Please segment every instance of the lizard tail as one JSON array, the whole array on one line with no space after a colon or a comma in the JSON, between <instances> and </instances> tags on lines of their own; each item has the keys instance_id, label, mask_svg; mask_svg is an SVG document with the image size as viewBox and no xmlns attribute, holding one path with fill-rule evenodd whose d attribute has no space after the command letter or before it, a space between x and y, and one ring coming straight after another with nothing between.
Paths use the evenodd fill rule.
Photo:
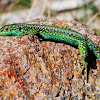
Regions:
<instances>
[{"instance_id":1,"label":"lizard tail","mask_svg":"<svg viewBox=\"0 0 100 100\"><path fill-rule=\"evenodd\" d=\"M100 48L91 40L87 38L87 43L90 50L93 51L94 55L100 60Z\"/></svg>"}]
</instances>

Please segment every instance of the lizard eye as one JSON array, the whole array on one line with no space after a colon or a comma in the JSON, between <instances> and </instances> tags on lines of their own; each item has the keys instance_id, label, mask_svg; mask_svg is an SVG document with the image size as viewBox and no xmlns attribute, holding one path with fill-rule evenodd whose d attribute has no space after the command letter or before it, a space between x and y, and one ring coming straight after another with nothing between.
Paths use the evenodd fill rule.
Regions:
<instances>
[{"instance_id":1,"label":"lizard eye","mask_svg":"<svg viewBox=\"0 0 100 100\"><path fill-rule=\"evenodd\" d=\"M8 31L8 28L7 28L4 30Z\"/></svg>"}]
</instances>

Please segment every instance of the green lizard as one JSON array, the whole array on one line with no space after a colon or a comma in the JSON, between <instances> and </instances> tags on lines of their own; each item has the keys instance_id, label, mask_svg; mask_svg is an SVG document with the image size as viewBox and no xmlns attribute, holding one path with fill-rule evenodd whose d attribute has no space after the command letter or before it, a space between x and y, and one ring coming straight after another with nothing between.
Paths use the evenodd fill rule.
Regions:
<instances>
[{"instance_id":1,"label":"green lizard","mask_svg":"<svg viewBox=\"0 0 100 100\"><path fill-rule=\"evenodd\" d=\"M82 55L83 59L83 66L86 67L87 67L88 63L87 61L86 63L86 58L88 55L88 47L92 52L93 50L94 55L100 60L100 48L91 40L86 36L79 33L66 26L62 27L51 26L47 25L29 24L21 24L17 23L19 24L12 24L3 26L0 30L0 36L22 36L26 34L38 34L40 35L45 39L53 40L62 42L67 43L73 45L77 45L79 47L81 55Z\"/></svg>"}]
</instances>

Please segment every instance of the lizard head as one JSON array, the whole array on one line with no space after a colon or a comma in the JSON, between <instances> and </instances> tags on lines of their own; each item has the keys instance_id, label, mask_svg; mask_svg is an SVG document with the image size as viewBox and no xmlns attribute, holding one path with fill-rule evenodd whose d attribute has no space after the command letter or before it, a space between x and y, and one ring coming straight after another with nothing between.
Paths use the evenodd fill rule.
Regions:
<instances>
[{"instance_id":1,"label":"lizard head","mask_svg":"<svg viewBox=\"0 0 100 100\"><path fill-rule=\"evenodd\" d=\"M37 32L38 31L31 26L33 25L27 24L22 24L18 23L20 24L15 24L5 25L1 28L0 29L0 36L10 36L8 35L13 36L17 36L25 34L36 34Z\"/></svg>"},{"instance_id":2,"label":"lizard head","mask_svg":"<svg viewBox=\"0 0 100 100\"><path fill-rule=\"evenodd\" d=\"M9 25L4 25L4 26L0 28L0 36L8 36L9 35L14 36L21 35L25 32L26 32L24 28L23 30L23 26L21 27L20 25L16 24L11 24Z\"/></svg>"},{"instance_id":3,"label":"lizard head","mask_svg":"<svg viewBox=\"0 0 100 100\"><path fill-rule=\"evenodd\" d=\"M0 30L0 32L8 32L17 31L15 30L21 31L21 27L17 24L12 24L8 25L4 25Z\"/></svg>"},{"instance_id":4,"label":"lizard head","mask_svg":"<svg viewBox=\"0 0 100 100\"><path fill-rule=\"evenodd\" d=\"M0 28L0 32L7 32L9 29L7 25L4 26Z\"/></svg>"}]
</instances>

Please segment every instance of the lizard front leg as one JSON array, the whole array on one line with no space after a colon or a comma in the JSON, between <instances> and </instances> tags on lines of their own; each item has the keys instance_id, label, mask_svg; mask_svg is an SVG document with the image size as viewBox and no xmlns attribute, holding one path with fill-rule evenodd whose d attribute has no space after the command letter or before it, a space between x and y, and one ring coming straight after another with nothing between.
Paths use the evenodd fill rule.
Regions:
<instances>
[{"instance_id":1,"label":"lizard front leg","mask_svg":"<svg viewBox=\"0 0 100 100\"><path fill-rule=\"evenodd\" d=\"M23 33L23 34L17 36L17 37L21 37L27 34L36 34L38 32L36 30L32 30L31 28L31 30L24 32Z\"/></svg>"}]
</instances>

